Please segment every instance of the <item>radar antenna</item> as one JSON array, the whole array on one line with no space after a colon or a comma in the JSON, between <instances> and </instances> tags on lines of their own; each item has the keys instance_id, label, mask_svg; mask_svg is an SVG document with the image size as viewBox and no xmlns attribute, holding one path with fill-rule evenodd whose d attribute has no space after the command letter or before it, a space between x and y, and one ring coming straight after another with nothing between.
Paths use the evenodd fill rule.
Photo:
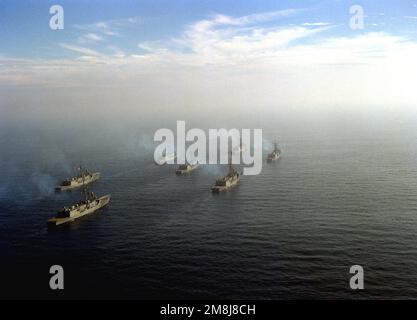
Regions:
<instances>
[{"instance_id":1,"label":"radar antenna","mask_svg":"<svg viewBox=\"0 0 417 320\"><path fill-rule=\"evenodd\" d=\"M232 152L230 152L229 155L228 163L229 167L229 174L232 175L234 171L232 165Z\"/></svg>"}]
</instances>

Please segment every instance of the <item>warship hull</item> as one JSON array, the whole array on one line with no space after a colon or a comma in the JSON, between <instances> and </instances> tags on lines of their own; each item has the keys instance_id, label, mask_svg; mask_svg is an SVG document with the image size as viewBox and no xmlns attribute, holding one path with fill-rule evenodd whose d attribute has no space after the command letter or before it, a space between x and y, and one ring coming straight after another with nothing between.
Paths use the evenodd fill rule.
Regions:
<instances>
[{"instance_id":1,"label":"warship hull","mask_svg":"<svg viewBox=\"0 0 417 320\"><path fill-rule=\"evenodd\" d=\"M179 175L183 175L188 173L191 172L197 168L198 168L198 165L194 165L196 166L192 166L186 169L180 169L176 170L176 174Z\"/></svg>"},{"instance_id":2,"label":"warship hull","mask_svg":"<svg viewBox=\"0 0 417 320\"><path fill-rule=\"evenodd\" d=\"M68 217L58 217L52 218L48 220L48 227L55 227L64 224L72 222L82 217L95 212L108 204L110 200L110 195L106 195L97 199L98 203L92 207L84 209L85 210L77 212L71 213L72 214Z\"/></svg>"},{"instance_id":3,"label":"warship hull","mask_svg":"<svg viewBox=\"0 0 417 320\"><path fill-rule=\"evenodd\" d=\"M270 163L279 160L281 156L281 152L278 148L276 141L274 144L274 150L270 153L268 154L267 158L267 162Z\"/></svg>"},{"instance_id":4,"label":"warship hull","mask_svg":"<svg viewBox=\"0 0 417 320\"><path fill-rule=\"evenodd\" d=\"M91 174L91 177L85 177L84 179L84 183L81 177L75 181L71 181L73 182L69 185L61 185L56 187L55 190L59 192L64 191L75 189L83 186L83 183L86 185L95 181L99 179L100 177L100 173L98 172Z\"/></svg>"},{"instance_id":5,"label":"warship hull","mask_svg":"<svg viewBox=\"0 0 417 320\"><path fill-rule=\"evenodd\" d=\"M280 154L276 155L269 155L267 159L268 164L269 163L279 160L281 156Z\"/></svg>"},{"instance_id":6,"label":"warship hull","mask_svg":"<svg viewBox=\"0 0 417 320\"><path fill-rule=\"evenodd\" d=\"M216 185L211 188L212 193L218 193L226 191L231 188L238 184L240 178L234 179L236 180L231 181L225 185L221 186L218 186Z\"/></svg>"}]
</instances>

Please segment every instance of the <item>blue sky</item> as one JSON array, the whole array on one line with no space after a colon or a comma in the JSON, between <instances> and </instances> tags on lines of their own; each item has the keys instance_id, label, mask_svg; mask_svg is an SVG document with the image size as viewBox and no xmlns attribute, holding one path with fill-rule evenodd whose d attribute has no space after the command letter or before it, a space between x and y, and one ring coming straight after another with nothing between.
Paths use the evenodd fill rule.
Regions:
<instances>
[{"instance_id":1,"label":"blue sky","mask_svg":"<svg viewBox=\"0 0 417 320\"><path fill-rule=\"evenodd\" d=\"M92 47L108 50L108 46L112 45L132 54L138 52L136 44L140 42L164 40L180 35L186 26L196 21L218 14L236 17L288 9L305 9L297 14L278 21L268 22L276 26L312 22L326 22L335 25L326 35L344 35L351 32L348 26L349 21L348 10L351 5L360 4L365 8L367 31L382 31L416 38L417 22L417 10L416 1L377 1L373 0L363 1L289 1L209 0L198 1L192 0L153 0L147 1L121 0L109 0L105 1L95 0L39 1L35 0L29 1L0 0L0 55L16 57L53 57L75 55L59 46L58 43L72 43L86 31L77 27L91 25L96 23L117 20L123 21L134 17L136 22L117 28L124 35L95 43ZM65 11L65 30L52 32L48 26L50 16L49 7L55 4L61 4Z\"/></svg>"},{"instance_id":2,"label":"blue sky","mask_svg":"<svg viewBox=\"0 0 417 320\"><path fill-rule=\"evenodd\" d=\"M285 108L354 106L358 108L369 105L393 108L398 105L417 106L415 86L417 67L417 0L387 1L291 1L205 0L200 1L182 0L122 1L108 0L26 1L0 0L0 93L5 91L10 102L25 98L31 102L45 90L52 88L66 90L71 87L71 101L82 100L88 94L97 96L109 95L104 102L123 100L133 108L152 105L173 109L217 105L220 110L259 107L267 110ZM65 30L50 30L49 25L49 7L58 3L64 8ZM365 13L364 28L359 30L350 28L351 15L349 11L352 5L361 5ZM124 87L123 98L116 96ZM60 97L56 92L54 99L59 101ZM102 100L92 104L103 104Z\"/></svg>"}]
</instances>

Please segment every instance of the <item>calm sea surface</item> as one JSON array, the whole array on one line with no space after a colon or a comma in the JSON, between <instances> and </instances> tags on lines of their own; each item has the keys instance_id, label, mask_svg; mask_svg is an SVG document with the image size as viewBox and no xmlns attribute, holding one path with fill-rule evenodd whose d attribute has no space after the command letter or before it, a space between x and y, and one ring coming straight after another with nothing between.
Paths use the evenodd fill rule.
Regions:
<instances>
[{"instance_id":1,"label":"calm sea surface","mask_svg":"<svg viewBox=\"0 0 417 320\"><path fill-rule=\"evenodd\" d=\"M283 155L281 161L271 164L264 163L262 173L257 176L244 176L237 187L224 194L212 195L209 188L227 169L222 166L203 166L189 175L180 177L175 175L176 166L157 166L153 161L153 131L139 126L89 128L53 125L3 126L0 144L0 247L1 273L0 298L34 297L95 298L221 298L244 299L417 298L417 132L411 122L392 119L365 121L342 121L338 123L324 119L312 123L272 125L273 121L254 125L264 129L264 154L271 148L274 138L278 136ZM79 199L81 192L55 193L52 187L71 174L80 161L91 169L102 172L102 178L91 187L98 195L112 193L111 204L99 212L51 232L46 229L46 222L58 209ZM59 293L48 290L49 267L54 264L63 265L65 272L65 290ZM355 264L363 265L365 272L365 291L354 292L349 289L349 267Z\"/></svg>"}]
</instances>

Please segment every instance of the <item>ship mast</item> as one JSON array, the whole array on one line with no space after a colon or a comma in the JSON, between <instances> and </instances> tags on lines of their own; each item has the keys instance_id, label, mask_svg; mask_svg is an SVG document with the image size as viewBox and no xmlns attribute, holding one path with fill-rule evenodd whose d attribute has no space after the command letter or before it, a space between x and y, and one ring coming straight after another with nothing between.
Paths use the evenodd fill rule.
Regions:
<instances>
[{"instance_id":1,"label":"ship mast","mask_svg":"<svg viewBox=\"0 0 417 320\"><path fill-rule=\"evenodd\" d=\"M85 173L81 165L80 165L79 169L81 173L82 181L82 193L84 197L86 202L87 202L88 198L88 192L85 182Z\"/></svg>"},{"instance_id":2,"label":"ship mast","mask_svg":"<svg viewBox=\"0 0 417 320\"><path fill-rule=\"evenodd\" d=\"M232 159L232 152L230 152L229 161L228 160L229 164L229 174L231 175L233 174Z\"/></svg>"}]
</instances>

